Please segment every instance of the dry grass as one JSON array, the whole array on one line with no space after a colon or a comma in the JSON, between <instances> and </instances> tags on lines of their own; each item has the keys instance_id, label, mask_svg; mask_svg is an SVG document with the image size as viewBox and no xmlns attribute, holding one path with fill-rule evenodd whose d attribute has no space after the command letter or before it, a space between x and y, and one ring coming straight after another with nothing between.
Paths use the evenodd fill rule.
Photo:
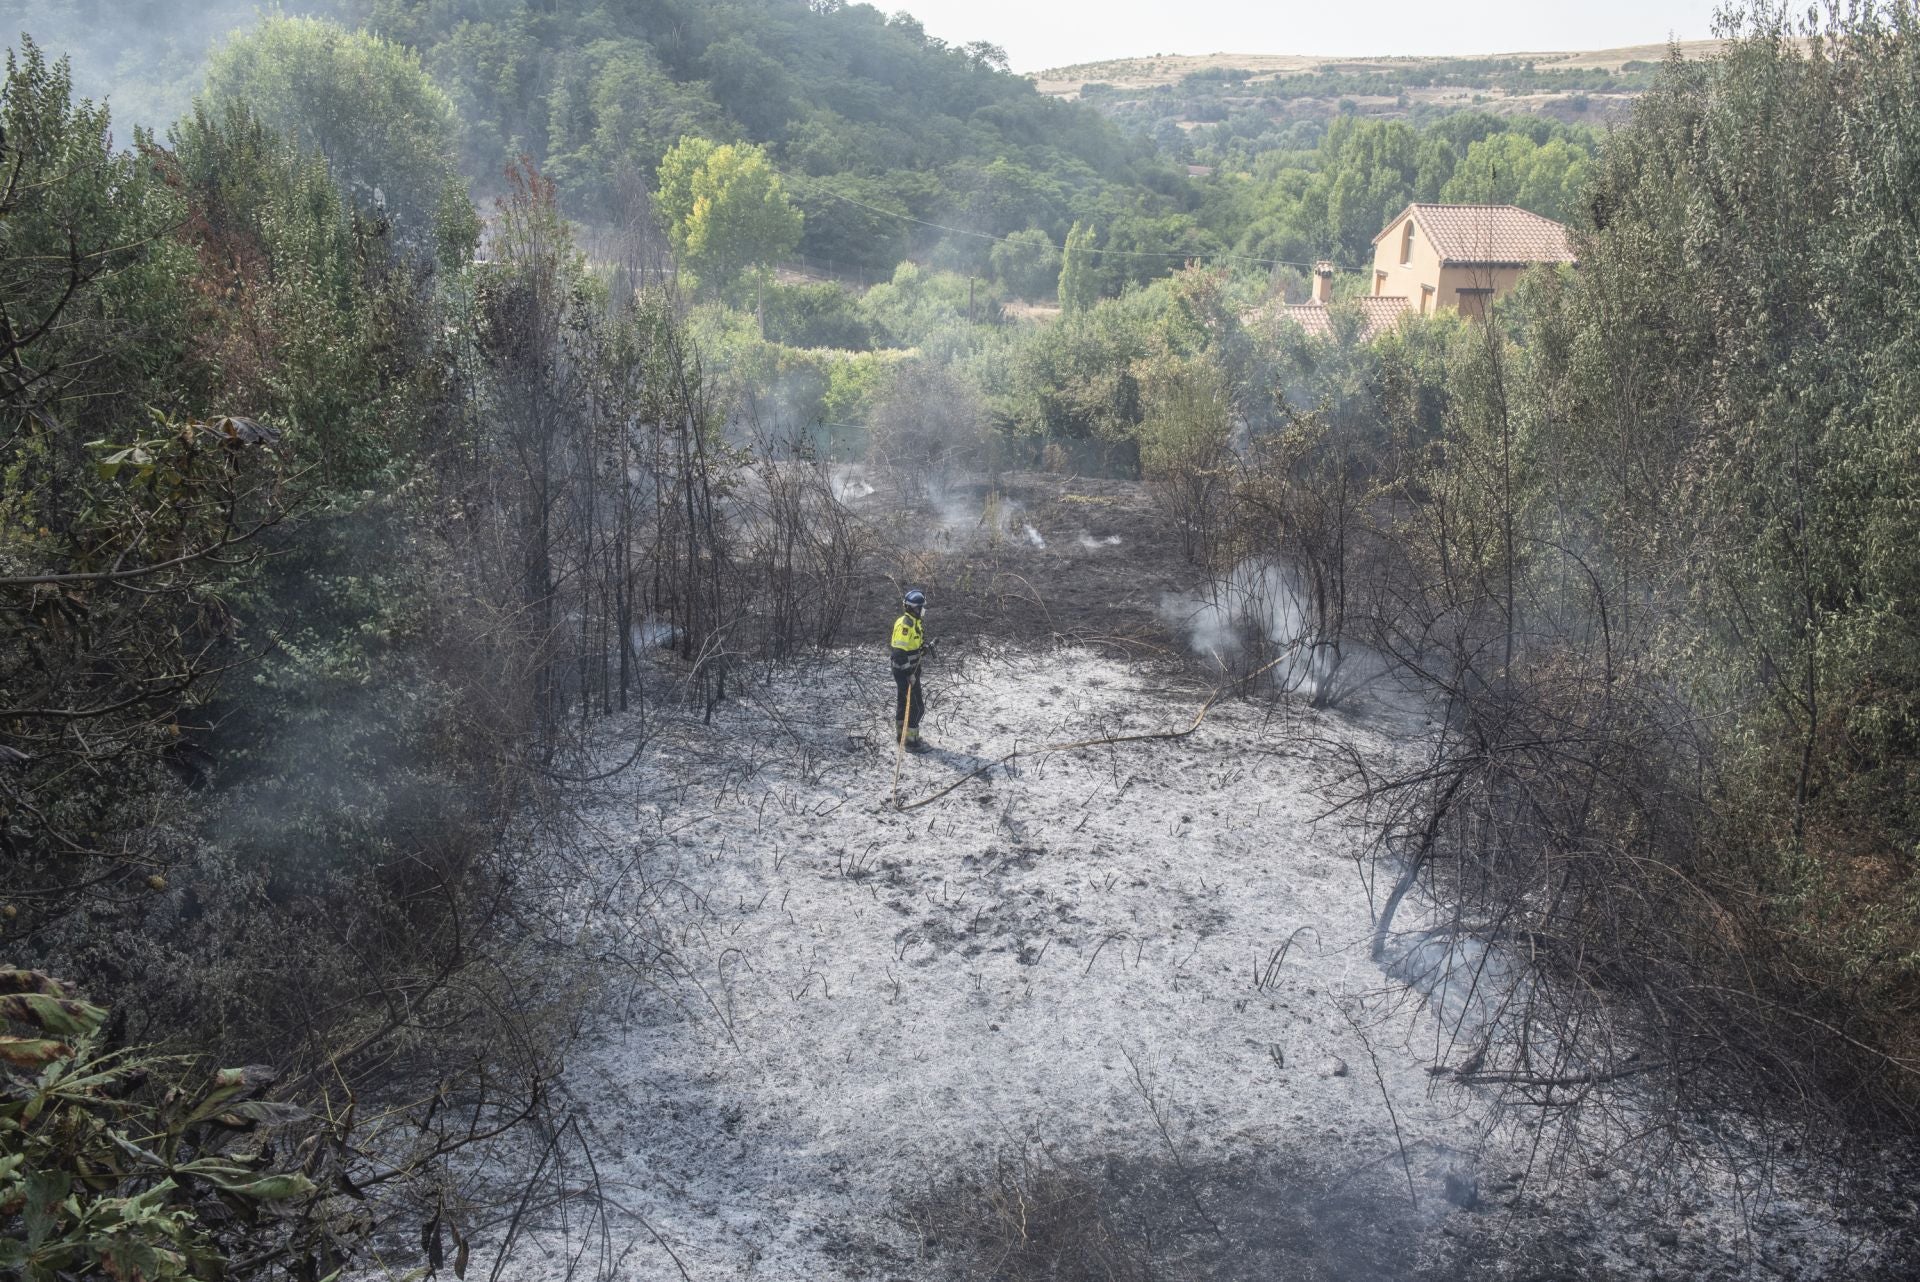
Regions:
<instances>
[{"instance_id":1,"label":"dry grass","mask_svg":"<svg viewBox=\"0 0 1920 1282\"><path fill-rule=\"evenodd\" d=\"M1047 323L1058 319L1062 310L1058 303L1030 302L1022 300L1013 300L1003 306L1003 315L1010 319L1035 323Z\"/></svg>"}]
</instances>

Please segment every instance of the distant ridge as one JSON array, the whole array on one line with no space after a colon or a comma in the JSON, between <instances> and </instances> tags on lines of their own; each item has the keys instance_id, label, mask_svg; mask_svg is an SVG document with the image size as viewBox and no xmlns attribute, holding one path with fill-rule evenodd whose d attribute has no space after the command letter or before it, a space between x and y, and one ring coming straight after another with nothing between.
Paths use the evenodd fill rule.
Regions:
<instances>
[{"instance_id":1,"label":"distant ridge","mask_svg":"<svg viewBox=\"0 0 1920 1282\"><path fill-rule=\"evenodd\" d=\"M1249 84L1280 75L1305 73L1324 69L1345 72L1409 72L1436 65L1469 61L1531 62L1538 70L1595 70L1619 71L1631 63L1659 63L1676 47L1686 58L1709 58L1725 45L1719 40L1679 41L1677 47L1662 42L1587 51L1525 51L1471 55L1367 56L1354 57L1306 54L1265 54L1218 52L1204 55L1165 54L1073 64L1025 73L1043 94L1075 99L1084 83L1105 83L1121 90L1149 89L1159 84L1175 84L1190 73L1229 68L1249 72Z\"/></svg>"}]
</instances>

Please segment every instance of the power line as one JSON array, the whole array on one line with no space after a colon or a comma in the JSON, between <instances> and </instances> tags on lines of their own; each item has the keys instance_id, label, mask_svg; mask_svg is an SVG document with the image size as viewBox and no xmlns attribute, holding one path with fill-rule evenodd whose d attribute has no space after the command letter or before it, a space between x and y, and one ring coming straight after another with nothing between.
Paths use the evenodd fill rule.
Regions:
<instances>
[{"instance_id":1,"label":"power line","mask_svg":"<svg viewBox=\"0 0 1920 1282\"><path fill-rule=\"evenodd\" d=\"M824 180L811 175L781 173L781 177L790 181L822 183L819 190L835 199L876 214L955 235L967 236L998 243L1016 243L1010 238L941 224L865 203L825 186ZM1226 259L1266 266L1291 266L1312 270L1318 263L1263 258L1226 252L1136 251L1095 248L1088 248L1077 252L1136 258L1199 260ZM1366 269L1335 266L1338 271L1360 274Z\"/></svg>"}]
</instances>

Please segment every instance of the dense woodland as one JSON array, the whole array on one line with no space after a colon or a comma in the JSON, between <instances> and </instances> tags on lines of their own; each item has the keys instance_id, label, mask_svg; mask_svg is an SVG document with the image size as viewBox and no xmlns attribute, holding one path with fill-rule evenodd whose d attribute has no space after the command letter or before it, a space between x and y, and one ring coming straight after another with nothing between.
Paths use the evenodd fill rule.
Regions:
<instances>
[{"instance_id":1,"label":"dense woodland","mask_svg":"<svg viewBox=\"0 0 1920 1282\"><path fill-rule=\"evenodd\" d=\"M1570 1091L1632 1076L1685 1114L1728 1108L1843 1150L1855 1136L1911 1137L1920 1107L1920 475L1914 256L1920 233L1920 26L1904 1L1806 34L1758 9L1717 60L1663 64L1626 126L1610 134L1466 111L1423 121L1222 122L1200 180L1159 136L1037 94L990 45L946 48L907 19L838 3L374 3L261 23L213 53L199 97L163 130L129 132L75 91L57 43L13 40L0 112L0 957L0 1162L0 1270L27 1276L328 1276L397 1225L424 1259L467 1267L466 1225L488 1214L462 1153L524 1126L564 1127L547 1107L558 1039L592 978L552 970L535 905L568 833L551 785L601 766L586 752L597 719L644 707L648 664L670 662L709 707L743 666L834 646L871 537L835 498L823 450L902 470L1101 467L1149 485L1201 580L1233 602L1245 637L1216 678L1246 698L1280 697L1303 669L1327 703L1380 661L1419 684L1440 726L1422 769L1356 791L1401 896L1421 878L1478 938L1521 942L1544 976L1485 1046L1485 1080L1559 1114ZM1270 310L1317 256L1358 267L1381 223L1409 199L1517 201L1575 227L1580 269L1537 274L1483 326L1439 316L1365 343L1354 315L1310 339ZM1266 626L1273 567L1308 606L1289 636Z\"/></svg>"}]
</instances>

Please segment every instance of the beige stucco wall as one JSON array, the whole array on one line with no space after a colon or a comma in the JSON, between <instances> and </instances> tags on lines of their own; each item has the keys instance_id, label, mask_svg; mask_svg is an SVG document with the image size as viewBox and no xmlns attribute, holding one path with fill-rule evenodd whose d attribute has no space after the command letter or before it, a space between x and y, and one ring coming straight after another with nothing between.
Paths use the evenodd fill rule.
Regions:
<instances>
[{"instance_id":1,"label":"beige stucco wall","mask_svg":"<svg viewBox=\"0 0 1920 1282\"><path fill-rule=\"evenodd\" d=\"M1438 255L1430 241L1417 230L1417 217L1395 221L1377 244L1374 263L1375 285L1372 291L1381 296L1402 296L1412 300L1417 311L1423 285L1438 288L1442 269ZM1403 229L1408 220L1416 223L1410 261L1403 265L1400 261Z\"/></svg>"},{"instance_id":2,"label":"beige stucco wall","mask_svg":"<svg viewBox=\"0 0 1920 1282\"><path fill-rule=\"evenodd\" d=\"M1376 246L1371 292L1380 296L1399 296L1411 299L1415 311L1419 311L1424 287L1433 288L1432 309L1460 307L1460 289L1493 288L1495 299L1509 294L1526 268L1447 265L1443 267L1433 244L1419 231L1417 215L1397 220ZM1411 220L1416 226L1410 260L1402 265L1400 257L1404 226Z\"/></svg>"},{"instance_id":3,"label":"beige stucco wall","mask_svg":"<svg viewBox=\"0 0 1920 1282\"><path fill-rule=\"evenodd\" d=\"M1455 307L1459 305L1458 290L1492 288L1496 299L1504 297L1514 289L1525 268L1505 266L1498 267L1449 265L1439 270L1438 293L1442 306Z\"/></svg>"}]
</instances>

